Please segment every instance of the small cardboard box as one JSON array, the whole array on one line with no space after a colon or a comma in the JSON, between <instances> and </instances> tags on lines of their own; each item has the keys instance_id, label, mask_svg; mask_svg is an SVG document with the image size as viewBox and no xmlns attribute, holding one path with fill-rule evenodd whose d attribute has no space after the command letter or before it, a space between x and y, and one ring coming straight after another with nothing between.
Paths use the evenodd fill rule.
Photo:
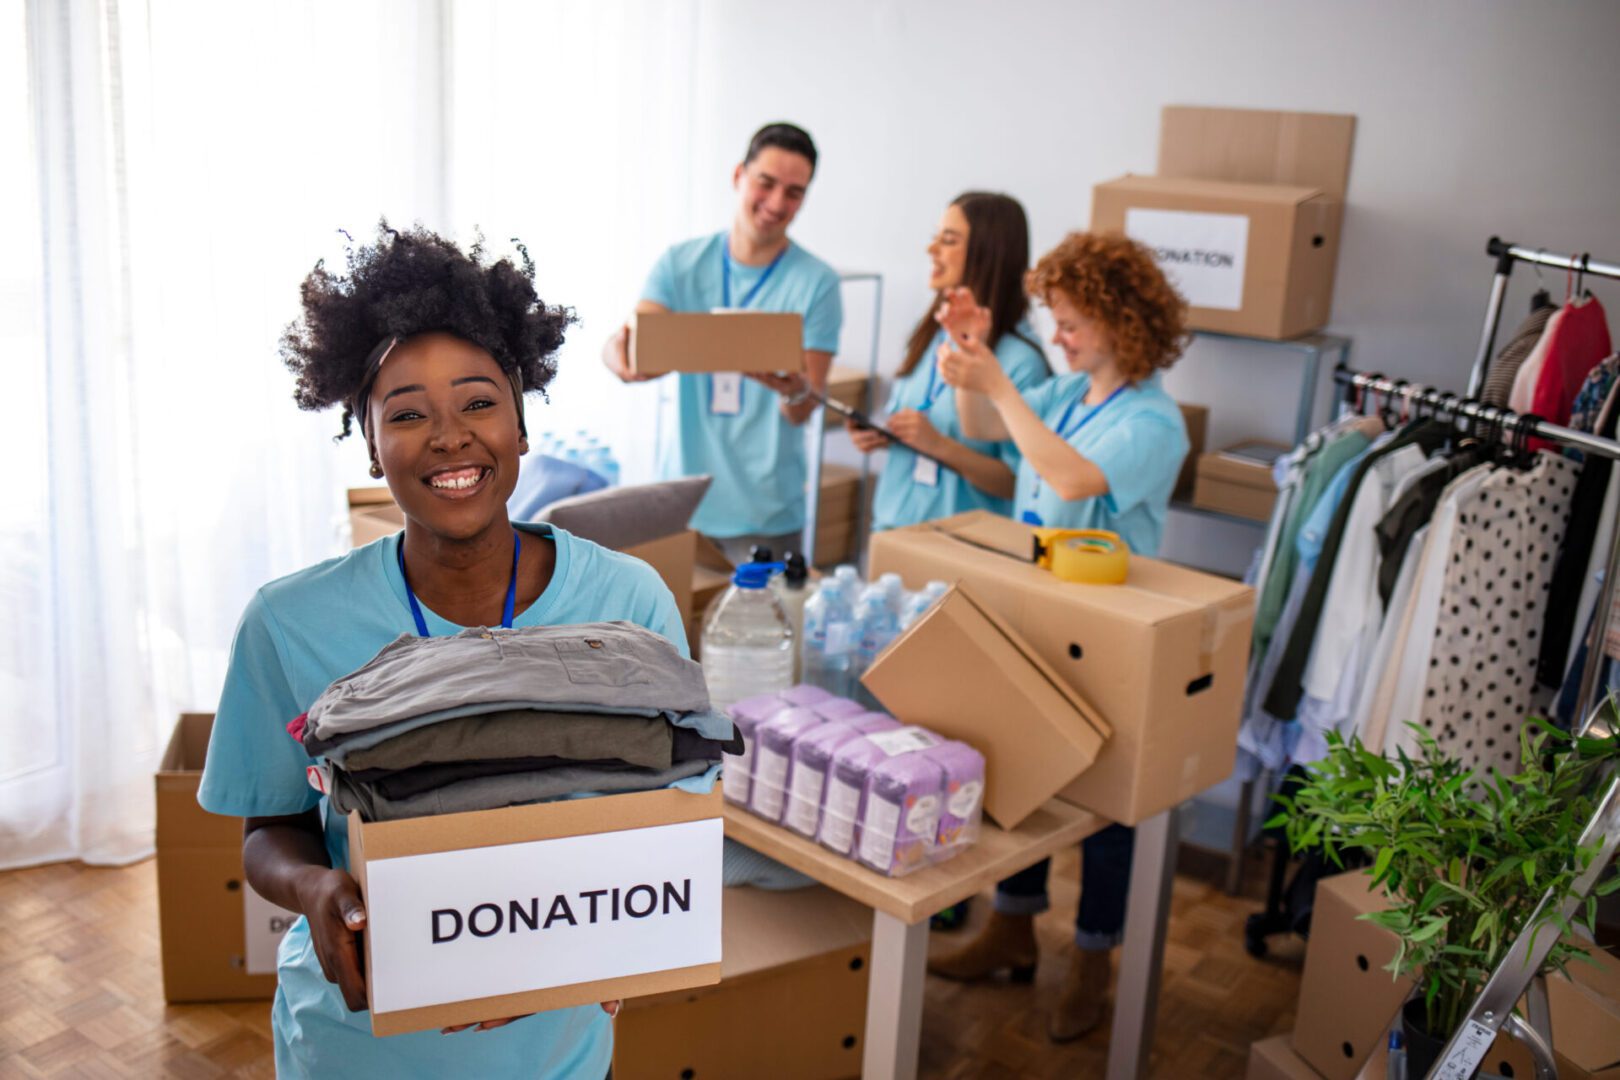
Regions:
<instances>
[{"instance_id":1,"label":"small cardboard box","mask_svg":"<svg viewBox=\"0 0 1620 1080\"><path fill-rule=\"evenodd\" d=\"M717 986L630 1000L615 1023L615 1080L663 1080L684 1075L699 1077L770 1077L774 1080L822 1080L859 1075L862 1060L872 919L869 909L822 886L800 890L768 891L750 887L725 889L723 979Z\"/></svg>"},{"instance_id":2,"label":"small cardboard box","mask_svg":"<svg viewBox=\"0 0 1620 1080\"><path fill-rule=\"evenodd\" d=\"M242 820L213 814L198 806L197 795L214 715L193 712L179 718L155 776L157 876L164 996L168 1003L269 999L275 992L275 950L283 933L298 916L261 900L246 883L242 860Z\"/></svg>"},{"instance_id":3,"label":"small cardboard box","mask_svg":"<svg viewBox=\"0 0 1620 1080\"><path fill-rule=\"evenodd\" d=\"M1568 1072L1560 1068L1560 1075L1620 1076L1620 959L1594 947L1589 952L1593 962L1573 961L1567 965L1569 978L1553 973L1548 975L1547 983L1554 1042L1558 1054L1568 1059L1576 1069Z\"/></svg>"},{"instance_id":4,"label":"small cardboard box","mask_svg":"<svg viewBox=\"0 0 1620 1080\"><path fill-rule=\"evenodd\" d=\"M1198 459L1204 453L1207 437L1209 411L1207 407L1194 404L1180 403L1179 407L1183 416L1189 443L1189 449L1181 468L1173 494L1176 500L1192 500Z\"/></svg>"},{"instance_id":5,"label":"small cardboard box","mask_svg":"<svg viewBox=\"0 0 1620 1080\"><path fill-rule=\"evenodd\" d=\"M985 810L1003 829L1012 830L1095 762L1109 733L1108 725L1077 691L1064 682L1007 623L980 604L965 586L954 587L878 656L861 680L889 712L906 723L922 725L946 737L968 743L986 757Z\"/></svg>"},{"instance_id":6,"label":"small cardboard box","mask_svg":"<svg viewBox=\"0 0 1620 1080\"><path fill-rule=\"evenodd\" d=\"M370 488L348 488L348 500L353 547L359 547L399 531L404 527L403 513L394 501L390 490L385 486Z\"/></svg>"},{"instance_id":7,"label":"small cardboard box","mask_svg":"<svg viewBox=\"0 0 1620 1080\"><path fill-rule=\"evenodd\" d=\"M713 313L640 312L633 317L629 346L631 368L636 374L651 375L673 372L799 372L803 371L802 318L799 314L746 311L729 311Z\"/></svg>"},{"instance_id":8,"label":"small cardboard box","mask_svg":"<svg viewBox=\"0 0 1620 1080\"><path fill-rule=\"evenodd\" d=\"M721 975L721 790L705 795L663 790L374 823L349 816L350 866L365 899L368 917L364 952L373 1033L387 1035L713 984Z\"/></svg>"},{"instance_id":9,"label":"small cardboard box","mask_svg":"<svg viewBox=\"0 0 1620 1080\"><path fill-rule=\"evenodd\" d=\"M1198 455L1193 498L1195 506L1262 521L1268 520L1275 504L1277 492L1271 466L1261 458L1273 453L1287 453L1288 447L1256 440L1250 440L1222 450Z\"/></svg>"},{"instance_id":10,"label":"small cardboard box","mask_svg":"<svg viewBox=\"0 0 1620 1080\"><path fill-rule=\"evenodd\" d=\"M1032 563L1033 537L1030 527L988 512L980 511L874 534L869 552L870 576L896 571L912 591L934 578L966 585L980 606L993 613L1027 642L1034 654L1094 708L1112 730L1094 765L1062 791L1065 799L1117 822L1134 824L1224 780L1233 768L1253 612L1253 590L1234 581L1133 554L1126 583L1102 586L1062 582Z\"/></svg>"},{"instance_id":11,"label":"small cardboard box","mask_svg":"<svg viewBox=\"0 0 1620 1080\"><path fill-rule=\"evenodd\" d=\"M1355 118L1343 115L1169 106L1163 111L1157 176L1126 176L1095 186L1091 229L1124 233L1148 245L1190 306L1190 328L1283 340L1316 330L1328 323Z\"/></svg>"}]
</instances>

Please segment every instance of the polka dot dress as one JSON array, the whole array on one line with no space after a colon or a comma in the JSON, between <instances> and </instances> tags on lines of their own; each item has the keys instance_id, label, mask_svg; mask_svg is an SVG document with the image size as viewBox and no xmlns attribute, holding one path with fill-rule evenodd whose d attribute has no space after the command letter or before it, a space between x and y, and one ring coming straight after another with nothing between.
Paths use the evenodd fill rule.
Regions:
<instances>
[{"instance_id":1,"label":"polka dot dress","mask_svg":"<svg viewBox=\"0 0 1620 1080\"><path fill-rule=\"evenodd\" d=\"M1480 773L1493 766L1505 773L1517 772L1519 727L1531 713L1546 714L1552 691L1539 688L1535 677L1546 604L1556 555L1568 522L1571 496L1579 466L1559 456L1543 453L1527 472L1499 467L1460 508L1448 557L1420 722L1448 755Z\"/></svg>"}]
</instances>

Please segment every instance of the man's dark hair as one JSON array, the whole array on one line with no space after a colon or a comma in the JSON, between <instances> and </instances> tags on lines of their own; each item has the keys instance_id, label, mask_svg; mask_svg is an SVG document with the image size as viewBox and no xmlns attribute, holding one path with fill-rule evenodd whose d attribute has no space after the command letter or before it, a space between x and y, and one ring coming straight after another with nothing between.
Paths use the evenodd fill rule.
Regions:
<instances>
[{"instance_id":1,"label":"man's dark hair","mask_svg":"<svg viewBox=\"0 0 1620 1080\"><path fill-rule=\"evenodd\" d=\"M764 149L774 147L803 156L808 160L814 173L817 162L817 150L809 134L798 126L783 121L765 125L751 137L743 164L750 164Z\"/></svg>"},{"instance_id":2,"label":"man's dark hair","mask_svg":"<svg viewBox=\"0 0 1620 1080\"><path fill-rule=\"evenodd\" d=\"M375 372L368 370L368 360L383 340L441 330L485 349L508 376L516 375L524 391L543 390L556 373L554 356L575 316L568 307L548 306L535 292L533 262L520 244L521 267L506 257L486 264L481 238L466 250L420 226L401 233L380 222L375 243L347 252L347 274L334 274L319 263L301 284L302 318L288 327L281 341L281 357L298 379L294 397L299 407L313 411L343 403L342 436L349 434L359 394Z\"/></svg>"}]
</instances>

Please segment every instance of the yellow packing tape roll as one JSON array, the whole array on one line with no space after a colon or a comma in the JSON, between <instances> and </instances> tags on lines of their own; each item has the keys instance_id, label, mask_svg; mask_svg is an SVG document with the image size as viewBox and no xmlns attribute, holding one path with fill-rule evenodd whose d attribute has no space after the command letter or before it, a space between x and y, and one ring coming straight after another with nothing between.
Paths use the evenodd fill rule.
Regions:
<instances>
[{"instance_id":1,"label":"yellow packing tape roll","mask_svg":"<svg viewBox=\"0 0 1620 1080\"><path fill-rule=\"evenodd\" d=\"M1069 530L1053 529L1036 529L1036 562L1062 581L1092 584L1120 584L1125 582L1128 573L1129 547L1116 533L1104 530Z\"/></svg>"}]
</instances>

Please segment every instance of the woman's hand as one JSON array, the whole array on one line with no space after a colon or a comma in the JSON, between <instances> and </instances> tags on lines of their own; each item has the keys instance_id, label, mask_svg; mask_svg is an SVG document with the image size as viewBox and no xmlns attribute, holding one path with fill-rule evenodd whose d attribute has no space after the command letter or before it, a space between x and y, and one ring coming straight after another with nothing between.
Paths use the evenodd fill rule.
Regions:
<instances>
[{"instance_id":1,"label":"woman's hand","mask_svg":"<svg viewBox=\"0 0 1620 1080\"><path fill-rule=\"evenodd\" d=\"M856 449L862 453L869 454L887 445L889 441L885 435L869 427L865 427L857 424L851 419L846 418L845 426Z\"/></svg>"},{"instance_id":2,"label":"woman's hand","mask_svg":"<svg viewBox=\"0 0 1620 1080\"><path fill-rule=\"evenodd\" d=\"M970 338L983 341L988 339L992 325L992 317L989 309L978 304L970 289L965 286L958 286L947 290L935 314L936 319L952 338L960 343L963 338Z\"/></svg>"},{"instance_id":3,"label":"woman's hand","mask_svg":"<svg viewBox=\"0 0 1620 1080\"><path fill-rule=\"evenodd\" d=\"M887 423L889 430L909 447L935 457L946 440L932 424L924 413L909 408L891 415Z\"/></svg>"},{"instance_id":4,"label":"woman's hand","mask_svg":"<svg viewBox=\"0 0 1620 1080\"><path fill-rule=\"evenodd\" d=\"M1011 383L993 352L975 335L964 335L953 349L951 342L943 343L939 346L936 356L940 376L951 387L980 393L993 397Z\"/></svg>"},{"instance_id":5,"label":"woman's hand","mask_svg":"<svg viewBox=\"0 0 1620 1080\"><path fill-rule=\"evenodd\" d=\"M348 1008L357 1012L367 1009L365 977L360 961L356 935L366 926L366 914L358 886L354 878L345 871L313 866L300 878L297 894L301 909L306 915L312 940L324 977L337 985Z\"/></svg>"},{"instance_id":6,"label":"woman's hand","mask_svg":"<svg viewBox=\"0 0 1620 1080\"><path fill-rule=\"evenodd\" d=\"M532 1014L522 1014L522 1015L487 1021L449 1026L441 1029L441 1034L451 1034L470 1029L478 1031L489 1031L505 1026ZM610 1017L616 1017L622 1008L622 999L599 1003L602 1010Z\"/></svg>"}]
</instances>

